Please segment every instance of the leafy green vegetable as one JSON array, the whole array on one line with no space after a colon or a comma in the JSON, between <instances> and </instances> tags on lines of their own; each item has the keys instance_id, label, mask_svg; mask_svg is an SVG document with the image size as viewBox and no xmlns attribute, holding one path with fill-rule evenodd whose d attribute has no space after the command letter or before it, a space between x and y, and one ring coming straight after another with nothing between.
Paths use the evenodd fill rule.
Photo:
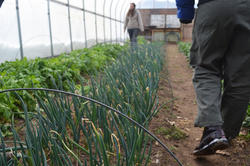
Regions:
<instances>
[{"instance_id":1,"label":"leafy green vegetable","mask_svg":"<svg viewBox=\"0 0 250 166\"><path fill-rule=\"evenodd\" d=\"M187 58L189 61L190 55L190 53L191 43L183 42L178 42L179 51L183 53L184 53L184 54Z\"/></svg>"},{"instance_id":2,"label":"leafy green vegetable","mask_svg":"<svg viewBox=\"0 0 250 166\"><path fill-rule=\"evenodd\" d=\"M246 127L250 128L250 104L248 107L246 120L244 121L243 125ZM249 134L250 134L250 133L249 132Z\"/></svg>"},{"instance_id":3,"label":"leafy green vegetable","mask_svg":"<svg viewBox=\"0 0 250 166\"><path fill-rule=\"evenodd\" d=\"M63 54L55 58L45 59L37 58L33 60L28 60L25 58L22 60L18 60L11 62L7 62L0 64L0 90L19 88L30 88L34 87L39 88L58 88L54 86L56 85L63 84L64 89L68 89L67 84L67 79L75 82L79 82L81 77L83 76L95 74L96 72L101 70L108 64L113 63L120 53L125 50L127 46L123 46L116 44L100 44L91 48L87 48L80 50L76 50L72 52L68 55L67 54ZM15 96L11 95L7 98L4 94L0 94L0 121L8 121L13 113L14 112L19 112L21 108L20 102ZM23 92L19 94L22 95L24 100L27 104L29 110L34 110L36 104L34 100L34 97L27 92ZM61 83L57 81L61 79Z\"/></svg>"}]
</instances>

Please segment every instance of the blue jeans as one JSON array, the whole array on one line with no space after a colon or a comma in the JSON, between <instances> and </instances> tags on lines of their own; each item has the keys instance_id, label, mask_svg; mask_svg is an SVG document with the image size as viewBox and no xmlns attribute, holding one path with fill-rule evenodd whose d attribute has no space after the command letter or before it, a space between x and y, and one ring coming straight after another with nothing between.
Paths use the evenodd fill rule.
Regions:
<instances>
[{"instance_id":1,"label":"blue jeans","mask_svg":"<svg viewBox=\"0 0 250 166\"><path fill-rule=\"evenodd\" d=\"M133 29L128 29L128 31L130 39L131 44L131 48L133 48L137 46L137 37L139 33L140 30L137 28Z\"/></svg>"}]
</instances>

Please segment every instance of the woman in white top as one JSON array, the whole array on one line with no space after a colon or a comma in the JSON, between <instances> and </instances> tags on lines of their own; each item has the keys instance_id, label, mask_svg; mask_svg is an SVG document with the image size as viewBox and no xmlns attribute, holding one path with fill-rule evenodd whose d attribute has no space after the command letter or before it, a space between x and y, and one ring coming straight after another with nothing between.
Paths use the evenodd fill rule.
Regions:
<instances>
[{"instance_id":1,"label":"woman in white top","mask_svg":"<svg viewBox=\"0 0 250 166\"><path fill-rule=\"evenodd\" d=\"M129 11L128 11L126 16L124 28L124 32L125 32L127 28L129 35L131 43L132 48L133 47L137 45L137 37L140 31L143 32L144 30L144 28L140 12L137 9L136 11L136 7L135 3L132 3L131 2Z\"/></svg>"}]
</instances>

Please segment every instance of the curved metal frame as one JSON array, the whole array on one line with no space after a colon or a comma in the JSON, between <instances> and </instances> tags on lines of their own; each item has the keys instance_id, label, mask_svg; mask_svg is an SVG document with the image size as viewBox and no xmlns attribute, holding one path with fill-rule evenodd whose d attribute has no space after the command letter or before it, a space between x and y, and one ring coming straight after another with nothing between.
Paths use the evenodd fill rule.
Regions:
<instances>
[{"instance_id":1,"label":"curved metal frame","mask_svg":"<svg viewBox=\"0 0 250 166\"><path fill-rule=\"evenodd\" d=\"M73 45L72 32L71 19L70 6L70 2L71 1L67 0L68 15L69 30L70 39L70 43L71 51L73 51Z\"/></svg>"},{"instance_id":2,"label":"curved metal frame","mask_svg":"<svg viewBox=\"0 0 250 166\"><path fill-rule=\"evenodd\" d=\"M53 38L52 31L51 19L50 4L50 0L47 0L47 4L48 14L48 19L49 27L50 39L51 53L52 58L54 55Z\"/></svg>"},{"instance_id":3,"label":"curved metal frame","mask_svg":"<svg viewBox=\"0 0 250 166\"><path fill-rule=\"evenodd\" d=\"M115 21L115 27L116 39L115 40L117 44L118 42L117 29L117 21ZM115 7L115 19L117 19L117 9L119 5L120 4L118 0L117 1L117 3Z\"/></svg>"},{"instance_id":4,"label":"curved metal frame","mask_svg":"<svg viewBox=\"0 0 250 166\"><path fill-rule=\"evenodd\" d=\"M24 57L23 47L22 36L21 26L20 17L19 2L20 1L16 0L16 9L17 19L18 31L19 37L20 49L21 59L25 58Z\"/></svg>"},{"instance_id":5,"label":"curved metal frame","mask_svg":"<svg viewBox=\"0 0 250 166\"><path fill-rule=\"evenodd\" d=\"M125 14L127 7L123 7L129 2L125 0L123 1L114 0L110 0L111 3L107 6L107 0L103 0L103 13L97 13L97 0L94 0L95 4L95 8L94 11L87 10L85 7L86 0L82 0L83 6L81 7L75 6L70 4L70 0L67 0L67 2L63 2L58 0L45 0L47 1L48 23L50 43L50 48L51 56L56 56L54 53L54 45L52 28L51 13L50 3L55 3L59 5L66 6L68 10L68 25L69 29L70 45L71 50L75 49L74 48L73 43L72 29L71 20L71 15L70 10L71 8L82 11L83 13L84 36L85 40L85 47L88 47L88 42L86 24L86 12L95 15L95 25L96 43L98 43L98 32L99 34L98 27L98 16L103 17L103 24L104 42L108 42L107 39L106 31L107 31L106 27L107 19L111 20L110 21L110 41L111 43L115 40L113 40L114 36L112 31L115 30L116 38L116 43L118 42L118 38L120 38L120 43L124 38L124 42L127 37L127 36L122 34L123 30L122 25L124 22L122 17L126 15ZM16 11L17 23L19 42L19 48L21 59L25 58L24 57L24 53L22 37L21 23L20 16L19 4L19 0L16 0ZM112 8L115 7L115 15L112 16ZM105 7L109 7L109 14L105 13L106 9L107 8ZM121 32L119 34L118 30L119 28L118 23L121 24L120 27ZM121 9L119 14L118 8L122 3ZM115 27L113 27L113 22L115 25Z\"/></svg>"},{"instance_id":6,"label":"curved metal frame","mask_svg":"<svg viewBox=\"0 0 250 166\"><path fill-rule=\"evenodd\" d=\"M96 39L96 45L98 42L98 36L97 23L97 15L95 14L95 27ZM95 12L96 14L97 10L97 5L96 0L94 0L95 8Z\"/></svg>"},{"instance_id":7,"label":"curved metal frame","mask_svg":"<svg viewBox=\"0 0 250 166\"><path fill-rule=\"evenodd\" d=\"M123 13L124 17L126 17L127 12L129 8L129 6L127 6L124 11L124 15ZM124 41L122 42L125 42L127 38L126 32L124 35Z\"/></svg>"},{"instance_id":8,"label":"curved metal frame","mask_svg":"<svg viewBox=\"0 0 250 166\"><path fill-rule=\"evenodd\" d=\"M105 22L105 20L106 22L105 17L103 17L103 26L104 40L104 44L106 41L106 27L104 26L106 26ZM106 0L104 0L103 5L103 15L105 15L105 10Z\"/></svg>"},{"instance_id":9,"label":"curved metal frame","mask_svg":"<svg viewBox=\"0 0 250 166\"><path fill-rule=\"evenodd\" d=\"M121 22L120 27L121 31L120 32L120 42L122 42L122 37L123 39L122 34L123 30L124 32L122 25L125 23L123 21L123 24ZM125 20L122 16L123 9L122 11L121 9L120 14L120 20L122 20L120 21ZM123 1L122 7L125 6L126 2L126 1L127 0Z\"/></svg>"},{"instance_id":10,"label":"curved metal frame","mask_svg":"<svg viewBox=\"0 0 250 166\"><path fill-rule=\"evenodd\" d=\"M112 10L113 0L111 0L110 9L110 41L112 44L112 18L111 20L112 16Z\"/></svg>"},{"instance_id":11,"label":"curved metal frame","mask_svg":"<svg viewBox=\"0 0 250 166\"><path fill-rule=\"evenodd\" d=\"M83 5L83 18L84 30L85 44L85 48L87 48L88 47L87 36L86 24L86 20L85 9L85 0L82 1Z\"/></svg>"},{"instance_id":12,"label":"curved metal frame","mask_svg":"<svg viewBox=\"0 0 250 166\"><path fill-rule=\"evenodd\" d=\"M87 31L86 26L86 12L95 15L95 25L96 43L98 43L98 26L97 22L98 22L97 16L103 17L103 24L104 42L107 42L106 27L106 19L110 19L110 41L112 44L113 40L113 32L114 28L112 26L114 20L115 22L116 44L118 41L118 35L119 37L118 29L118 25L117 23L121 24L120 27L121 32L120 33L120 39L124 38L125 40L126 36L122 37L122 24L124 23L122 17L122 11L127 8L124 8L124 4L129 3L125 0L123 1L121 10L120 14L120 18L119 19L119 14L117 10L122 1L120 1L116 0L117 4L116 5L114 0L110 0L111 2L109 6L110 10L109 16L106 15L105 11L105 7L107 7L107 2L108 1L104 0L103 7L103 13L97 13L97 0L95 0L95 11L91 11L86 9L85 6L85 1L87 0L82 0L83 5L82 8L70 4L70 0L67 0L67 2L62 2L58 0L45 0L47 1L48 23L50 43L50 48L51 56L57 56L54 54L54 50L53 35L52 28L51 13L50 2L55 3L59 5L66 6L68 11L67 10L68 16L68 24L69 30L70 44L71 52L74 48L73 43L72 29L71 20L71 15L70 10L71 8L82 11L83 13L84 34L85 40L85 47L88 47ZM22 37L21 24L20 15L19 4L19 0L16 0L16 7L17 23L19 42L19 47L21 59L25 58L24 57L24 54ZM112 8L115 7L115 14L116 15L112 16Z\"/></svg>"}]
</instances>

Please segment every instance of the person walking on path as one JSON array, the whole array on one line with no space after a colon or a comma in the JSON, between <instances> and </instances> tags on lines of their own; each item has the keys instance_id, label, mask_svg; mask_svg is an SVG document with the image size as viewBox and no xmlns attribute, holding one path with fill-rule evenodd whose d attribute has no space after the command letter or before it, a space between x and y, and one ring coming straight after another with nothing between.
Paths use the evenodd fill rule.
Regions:
<instances>
[{"instance_id":1,"label":"person walking on path","mask_svg":"<svg viewBox=\"0 0 250 166\"><path fill-rule=\"evenodd\" d=\"M199 0L198 8L195 17L193 33L193 41L190 54L190 63L194 70L193 82L197 97L198 111L198 115L194 125L197 127L204 127L204 131L199 145L193 152L194 155L206 155L216 153L216 150L226 149L229 145L228 141L238 136L243 122L245 118L250 96L250 16L250 0ZM182 23L191 23L195 13L194 4L194 0L176 0L178 11L178 17Z\"/></svg>"},{"instance_id":2,"label":"person walking on path","mask_svg":"<svg viewBox=\"0 0 250 166\"><path fill-rule=\"evenodd\" d=\"M143 32L144 30L144 28L140 12L137 9L136 11L136 7L135 3L132 3L131 2L129 11L127 13L124 26L124 32L125 32L127 28L130 39L131 45L132 48L136 47L137 43L137 36L138 36L140 31Z\"/></svg>"}]
</instances>

